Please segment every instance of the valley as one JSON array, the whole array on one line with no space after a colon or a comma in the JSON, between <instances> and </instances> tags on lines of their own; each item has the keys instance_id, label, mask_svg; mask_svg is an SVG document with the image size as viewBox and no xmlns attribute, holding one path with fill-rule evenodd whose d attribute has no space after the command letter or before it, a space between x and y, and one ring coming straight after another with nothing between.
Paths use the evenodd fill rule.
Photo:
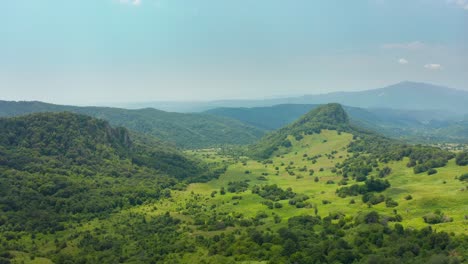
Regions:
<instances>
[{"instance_id":1,"label":"valley","mask_svg":"<svg viewBox=\"0 0 468 264\"><path fill-rule=\"evenodd\" d=\"M123 0L45 1L15 0L0 3L0 264L468 264L468 0L270 1Z\"/></svg>"},{"instance_id":2,"label":"valley","mask_svg":"<svg viewBox=\"0 0 468 264\"><path fill-rule=\"evenodd\" d=\"M10 253L2 253L3 262L8 259L14 263L79 263L83 262L126 263L150 262L177 263L282 263L293 258L302 263L326 262L349 263L367 263L374 259L385 260L389 263L417 263L438 258L453 261L463 260L466 256L468 226L467 211L468 188L462 175L468 175L468 166L458 166L461 156L435 148L427 148L420 154L417 146L404 146L348 126L347 116L340 105L329 104L312 111L294 123L267 136L254 146L237 148L219 148L186 150L182 155L206 164L207 168L219 168L212 178L170 180L175 170L169 168L167 189L161 190L156 199L147 196L151 191L142 187L152 181L147 178L139 191L139 202L121 205L105 214L78 212L66 217L62 208L58 210L62 216L57 229L12 227L12 218L2 219L0 244ZM435 152L435 159L446 157L446 164L432 165L417 174L411 161L421 164L432 164L431 157L426 155ZM389 145L360 147L367 137L376 137L371 145L382 140ZM417 238L419 249L404 249L403 244ZM271 153L261 159L249 157L254 148L259 153ZM116 183L122 187L121 192L127 192L122 183L128 184L115 175ZM381 153L375 150L382 147L397 154ZM450 249L451 255L445 257L443 253ZM279 144L270 151L270 144ZM428 173L433 166L436 173ZM102 178L103 182L115 180ZM393 240L402 240L400 245ZM104 189L98 185L96 190Z\"/></svg>"}]
</instances>

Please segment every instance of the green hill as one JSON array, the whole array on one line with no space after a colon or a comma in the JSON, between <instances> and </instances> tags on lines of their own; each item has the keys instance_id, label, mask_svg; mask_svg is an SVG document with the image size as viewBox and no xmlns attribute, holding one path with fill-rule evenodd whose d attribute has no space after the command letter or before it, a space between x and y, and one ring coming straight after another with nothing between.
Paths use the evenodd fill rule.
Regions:
<instances>
[{"instance_id":1,"label":"green hill","mask_svg":"<svg viewBox=\"0 0 468 264\"><path fill-rule=\"evenodd\" d=\"M182 181L206 180L215 176L208 167L198 160L189 157L168 146L141 136L134 140L126 128L112 128L108 122L81 115L69 113L41 113L11 118L0 118L0 208L2 212L1 221L3 230L50 231L64 230L64 223L96 216L104 216L120 209L156 199L168 194L170 188Z\"/></svg>"},{"instance_id":2,"label":"green hill","mask_svg":"<svg viewBox=\"0 0 468 264\"><path fill-rule=\"evenodd\" d=\"M453 153L438 148L418 145L409 145L380 135L369 131L352 124L350 124L348 116L342 106L338 104L328 104L316 108L303 116L293 123L276 131L270 133L249 148L249 155L254 158L263 159L269 158L275 154L278 155L290 152L292 146L291 139L300 140L307 135L320 134L322 130L334 130L339 133L346 132L353 135L354 139L348 147L348 151L355 154L355 158L350 158L347 165L349 170L354 170L365 163L372 163L372 160L381 160L385 161L396 160L400 160L406 157L410 158L411 162L407 167L414 167L415 171L425 172L431 169L444 166L448 161L454 157ZM368 155L365 162L359 154L364 154Z\"/></svg>"},{"instance_id":3,"label":"green hill","mask_svg":"<svg viewBox=\"0 0 468 264\"><path fill-rule=\"evenodd\" d=\"M315 108L291 124L284 127L276 131L270 133L263 138L249 150L250 155L259 158L268 158L276 151L283 147L287 148L291 145L288 136L292 136L296 138L300 138L304 135L318 133L322 130L326 129L342 131L350 131L351 129L348 116L340 104L328 104L323 106Z\"/></svg>"},{"instance_id":4,"label":"green hill","mask_svg":"<svg viewBox=\"0 0 468 264\"><path fill-rule=\"evenodd\" d=\"M18 102L0 101L0 116L8 117L40 112L61 112L65 111L87 115L109 121L112 126L122 126L135 131L157 137L163 141L171 143L183 148L204 148L230 144L248 144L252 143L258 139L264 134L263 130L243 123L233 119L206 114L187 114L166 112L150 108L135 110L101 107L81 107L56 105L39 102Z\"/></svg>"}]
</instances>

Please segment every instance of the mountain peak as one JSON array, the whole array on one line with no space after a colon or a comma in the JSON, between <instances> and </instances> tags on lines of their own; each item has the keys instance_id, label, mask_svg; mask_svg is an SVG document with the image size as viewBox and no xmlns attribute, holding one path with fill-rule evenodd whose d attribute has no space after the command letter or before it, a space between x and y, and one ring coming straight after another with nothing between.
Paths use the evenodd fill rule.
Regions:
<instances>
[{"instance_id":1,"label":"mountain peak","mask_svg":"<svg viewBox=\"0 0 468 264\"><path fill-rule=\"evenodd\" d=\"M258 143L251 147L251 156L262 159L269 157L282 146L284 146L288 136L300 137L305 134L306 135L321 133L322 130L353 131L349 124L349 118L342 106L336 103L330 103L318 107L312 110L293 123L276 131L267 135L258 142Z\"/></svg>"},{"instance_id":2,"label":"mountain peak","mask_svg":"<svg viewBox=\"0 0 468 264\"><path fill-rule=\"evenodd\" d=\"M297 121L292 126L300 126L309 123L336 126L349 125L349 119L347 114L341 105L337 103L329 103L331 104L326 104L318 107L312 110L303 116Z\"/></svg>"}]
</instances>

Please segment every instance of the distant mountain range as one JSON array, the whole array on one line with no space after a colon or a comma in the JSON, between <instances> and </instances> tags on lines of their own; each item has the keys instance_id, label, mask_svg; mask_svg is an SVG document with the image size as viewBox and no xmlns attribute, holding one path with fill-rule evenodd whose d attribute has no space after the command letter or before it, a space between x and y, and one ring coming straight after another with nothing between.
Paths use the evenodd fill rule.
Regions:
<instances>
[{"instance_id":1,"label":"distant mountain range","mask_svg":"<svg viewBox=\"0 0 468 264\"><path fill-rule=\"evenodd\" d=\"M382 88L370 90L353 92L336 92L324 94L312 95L306 95L298 97L294 97L259 100L227 100L200 102L157 102L139 103L121 104L120 107L129 108L138 108L151 107L167 111L182 112L200 112L221 107L250 107L271 106L281 104L323 104L334 102L349 106L365 108L386 108L408 110L434 110L446 112L455 115L461 115L468 114L468 91L458 90L430 84L413 82L402 82L397 84Z\"/></svg>"}]
</instances>

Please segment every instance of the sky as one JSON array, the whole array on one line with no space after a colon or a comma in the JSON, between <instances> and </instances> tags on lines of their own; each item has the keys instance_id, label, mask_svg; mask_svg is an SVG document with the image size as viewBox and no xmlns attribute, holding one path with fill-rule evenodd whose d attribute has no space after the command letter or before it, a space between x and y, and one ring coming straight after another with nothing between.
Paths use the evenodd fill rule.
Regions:
<instances>
[{"instance_id":1,"label":"sky","mask_svg":"<svg viewBox=\"0 0 468 264\"><path fill-rule=\"evenodd\" d=\"M431 83L468 90L468 0L222 0L15 0L0 2L0 100L37 100L55 103L83 105L126 102L215 100L220 99L252 99L343 91L353 91L378 88L405 80Z\"/></svg>"}]
</instances>

